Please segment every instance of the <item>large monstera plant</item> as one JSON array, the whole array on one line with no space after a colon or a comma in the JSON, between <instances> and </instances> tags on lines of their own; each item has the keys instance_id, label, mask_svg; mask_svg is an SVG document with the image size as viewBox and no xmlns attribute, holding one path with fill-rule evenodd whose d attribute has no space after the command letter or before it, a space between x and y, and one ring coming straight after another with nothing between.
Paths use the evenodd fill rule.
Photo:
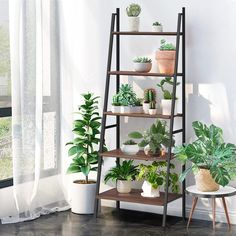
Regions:
<instances>
[{"instance_id":1,"label":"large monstera plant","mask_svg":"<svg viewBox=\"0 0 236 236\"><path fill-rule=\"evenodd\" d=\"M84 102L79 108L78 114L80 118L74 121L74 125L73 132L75 134L75 138L70 142L66 144L71 146L68 152L69 156L73 157L73 160L69 167L67 171L69 173L78 173L82 172L85 177L85 184L89 183L88 174L89 176L90 171L97 171L98 155L99 157L98 148L101 122L100 123L101 118L98 112L98 105L97 107L99 97L95 97L92 93L82 94Z\"/></svg>"},{"instance_id":2,"label":"large monstera plant","mask_svg":"<svg viewBox=\"0 0 236 236\"><path fill-rule=\"evenodd\" d=\"M236 145L229 143L225 143L223 139L223 133L222 129L212 124L213 125L208 126L198 121L194 121L192 124L194 130L197 137L195 141L189 144L176 147L174 151L177 158L184 163L188 161L192 163L192 165L184 171L180 177L182 181L190 171L197 172L201 168L209 170L211 175L217 184L224 186L228 185L229 181L236 177L235 169L236 171Z\"/></svg>"}]
</instances>

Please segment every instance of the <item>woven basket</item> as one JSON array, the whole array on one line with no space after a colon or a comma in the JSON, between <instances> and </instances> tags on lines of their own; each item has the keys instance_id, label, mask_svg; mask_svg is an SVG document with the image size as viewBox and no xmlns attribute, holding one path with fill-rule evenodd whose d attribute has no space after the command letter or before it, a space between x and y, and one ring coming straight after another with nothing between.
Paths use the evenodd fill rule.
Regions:
<instances>
[{"instance_id":1,"label":"woven basket","mask_svg":"<svg viewBox=\"0 0 236 236\"><path fill-rule=\"evenodd\" d=\"M205 169L200 169L196 175L195 174L196 186L199 191L206 192L211 192L219 190L219 186L212 177L209 170Z\"/></svg>"}]
</instances>

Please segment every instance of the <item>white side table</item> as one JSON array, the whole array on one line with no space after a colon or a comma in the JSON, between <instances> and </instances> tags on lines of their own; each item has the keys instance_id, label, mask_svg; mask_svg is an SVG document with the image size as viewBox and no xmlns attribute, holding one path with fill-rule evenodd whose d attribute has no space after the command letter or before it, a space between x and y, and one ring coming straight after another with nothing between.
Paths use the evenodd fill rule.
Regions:
<instances>
[{"instance_id":1,"label":"white side table","mask_svg":"<svg viewBox=\"0 0 236 236\"><path fill-rule=\"evenodd\" d=\"M213 220L212 218L213 224L213 229L215 229L215 210L216 206L215 199L218 198L222 198L222 201L229 229L231 226L226 203L225 198L225 197L229 197L235 195L236 195L236 189L232 187L228 186L224 187L219 187L221 188L217 191L213 192L202 192L198 190L197 191L196 185L194 185L186 188L186 193L192 196L193 196L193 200L191 209L188 221L187 228L188 228L193 214L198 200L198 198L211 198L212 200L212 208Z\"/></svg>"}]
</instances>

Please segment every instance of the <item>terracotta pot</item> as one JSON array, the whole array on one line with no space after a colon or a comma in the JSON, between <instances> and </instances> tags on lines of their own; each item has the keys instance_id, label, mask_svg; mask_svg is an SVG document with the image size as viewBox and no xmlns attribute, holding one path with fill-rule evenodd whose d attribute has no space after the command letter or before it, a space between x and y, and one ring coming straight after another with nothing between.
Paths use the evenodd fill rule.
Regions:
<instances>
[{"instance_id":1,"label":"terracotta pot","mask_svg":"<svg viewBox=\"0 0 236 236\"><path fill-rule=\"evenodd\" d=\"M172 50L173 51L160 51L160 50L156 52L156 58L158 66L160 73L171 74L175 73L174 72L175 63L175 59L176 51Z\"/></svg>"},{"instance_id":2,"label":"terracotta pot","mask_svg":"<svg viewBox=\"0 0 236 236\"><path fill-rule=\"evenodd\" d=\"M196 186L199 191L206 192L211 192L219 190L219 186L212 177L209 170L205 169L200 169L196 175L195 174Z\"/></svg>"}]
</instances>

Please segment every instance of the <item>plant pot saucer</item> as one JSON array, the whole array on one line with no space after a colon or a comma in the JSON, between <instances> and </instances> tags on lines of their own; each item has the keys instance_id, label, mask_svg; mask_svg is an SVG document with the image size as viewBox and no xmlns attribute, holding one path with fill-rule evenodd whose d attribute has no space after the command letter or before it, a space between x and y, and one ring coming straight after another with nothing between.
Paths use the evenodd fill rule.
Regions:
<instances>
[{"instance_id":1,"label":"plant pot saucer","mask_svg":"<svg viewBox=\"0 0 236 236\"><path fill-rule=\"evenodd\" d=\"M142 192L141 195L142 197L151 198L158 198L156 197L150 197L148 194L148 196L144 194L146 193Z\"/></svg>"}]
</instances>

